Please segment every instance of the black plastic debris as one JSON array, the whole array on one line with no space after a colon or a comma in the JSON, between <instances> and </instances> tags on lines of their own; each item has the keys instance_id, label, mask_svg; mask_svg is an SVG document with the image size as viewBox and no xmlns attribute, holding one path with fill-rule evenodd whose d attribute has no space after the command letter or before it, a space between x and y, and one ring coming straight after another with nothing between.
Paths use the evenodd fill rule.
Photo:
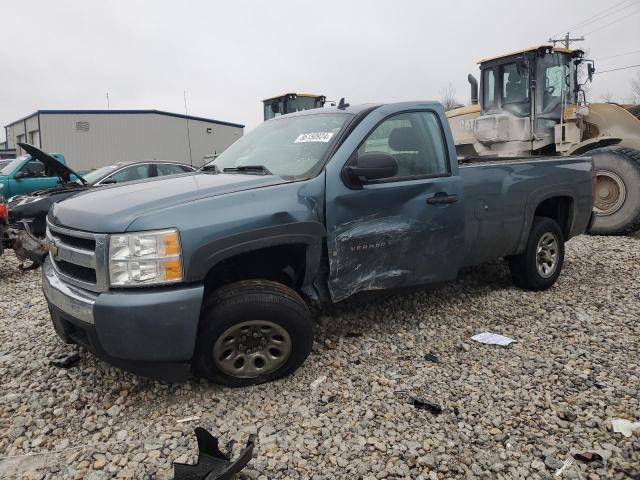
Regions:
<instances>
[{"instance_id":1,"label":"black plastic debris","mask_svg":"<svg viewBox=\"0 0 640 480\"><path fill-rule=\"evenodd\" d=\"M56 367L61 368L67 369L78 363L81 358L79 354L75 353L69 354L62 354L57 356L50 360L50 364Z\"/></svg>"},{"instance_id":2,"label":"black plastic debris","mask_svg":"<svg viewBox=\"0 0 640 480\"><path fill-rule=\"evenodd\" d=\"M418 397L410 394L409 390L398 390L394 392L395 395L404 397L408 399L409 403L413 405L417 409L426 410L436 415L440 414L443 410L441 406L438 404L422 397Z\"/></svg>"},{"instance_id":3,"label":"black plastic debris","mask_svg":"<svg viewBox=\"0 0 640 480\"><path fill-rule=\"evenodd\" d=\"M577 460L586 463L595 462L593 461L602 462L603 458L599 453L589 451L582 452L576 453L572 456Z\"/></svg>"},{"instance_id":4,"label":"black plastic debris","mask_svg":"<svg viewBox=\"0 0 640 480\"><path fill-rule=\"evenodd\" d=\"M427 361L435 363L439 363L438 357L434 354L432 353L428 353L424 355L424 359Z\"/></svg>"},{"instance_id":5,"label":"black plastic debris","mask_svg":"<svg viewBox=\"0 0 640 480\"><path fill-rule=\"evenodd\" d=\"M207 430L201 427L196 427L195 434L197 439L199 456L197 463L193 465L174 463L174 480L229 480L237 473L241 471L251 460L255 442L255 435L250 435L246 446L235 461L231 463L231 449L232 443L228 444L228 456L220 451L218 439L210 434Z\"/></svg>"},{"instance_id":6,"label":"black plastic debris","mask_svg":"<svg viewBox=\"0 0 640 480\"><path fill-rule=\"evenodd\" d=\"M443 411L441 406L429 400L419 397L415 397L411 396L410 399L411 402L416 409L426 410L436 415L440 414Z\"/></svg>"}]
</instances>

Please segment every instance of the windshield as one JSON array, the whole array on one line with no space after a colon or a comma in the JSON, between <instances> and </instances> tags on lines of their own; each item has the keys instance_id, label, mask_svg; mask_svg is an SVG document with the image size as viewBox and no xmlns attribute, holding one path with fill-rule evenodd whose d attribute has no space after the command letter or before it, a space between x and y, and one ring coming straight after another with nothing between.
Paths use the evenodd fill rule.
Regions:
<instances>
[{"instance_id":1,"label":"windshield","mask_svg":"<svg viewBox=\"0 0 640 480\"><path fill-rule=\"evenodd\" d=\"M263 123L233 144L215 160L207 165L215 165L218 172L245 166L261 166L269 173L283 177L304 178L317 166L331 145L335 142L339 132L353 114L337 113L335 114L313 114L300 116L282 117ZM257 174L255 169L240 169L234 173Z\"/></svg>"},{"instance_id":2,"label":"windshield","mask_svg":"<svg viewBox=\"0 0 640 480\"><path fill-rule=\"evenodd\" d=\"M0 170L0 175L5 175L3 176L10 175L17 167L17 166L21 164L27 156L23 155L12 160L10 163Z\"/></svg>"},{"instance_id":3,"label":"windshield","mask_svg":"<svg viewBox=\"0 0 640 480\"><path fill-rule=\"evenodd\" d=\"M93 184L97 182L113 171L119 167L116 165L109 165L97 169L81 176L87 181L88 184Z\"/></svg>"}]
</instances>

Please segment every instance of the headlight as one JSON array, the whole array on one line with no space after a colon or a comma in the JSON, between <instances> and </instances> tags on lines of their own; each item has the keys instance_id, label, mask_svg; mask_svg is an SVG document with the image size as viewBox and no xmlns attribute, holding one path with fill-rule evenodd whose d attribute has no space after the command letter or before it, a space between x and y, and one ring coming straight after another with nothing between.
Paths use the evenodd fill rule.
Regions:
<instances>
[{"instance_id":1,"label":"headlight","mask_svg":"<svg viewBox=\"0 0 640 480\"><path fill-rule=\"evenodd\" d=\"M155 231L126 234L115 234L110 236L109 245L109 269L110 285L115 286L143 286L179 282L183 277L180 239L177 229Z\"/></svg>"}]
</instances>

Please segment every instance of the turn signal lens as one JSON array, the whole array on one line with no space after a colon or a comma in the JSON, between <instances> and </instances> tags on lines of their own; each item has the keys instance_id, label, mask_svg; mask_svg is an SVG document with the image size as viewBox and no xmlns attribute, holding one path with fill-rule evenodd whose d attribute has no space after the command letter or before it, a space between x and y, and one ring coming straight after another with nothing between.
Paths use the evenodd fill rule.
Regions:
<instances>
[{"instance_id":1,"label":"turn signal lens","mask_svg":"<svg viewBox=\"0 0 640 480\"><path fill-rule=\"evenodd\" d=\"M176 231L172 231L164 234L163 239L163 245L164 255L168 256L173 255L179 255L180 251L180 244L178 235Z\"/></svg>"},{"instance_id":2,"label":"turn signal lens","mask_svg":"<svg viewBox=\"0 0 640 480\"><path fill-rule=\"evenodd\" d=\"M182 271L181 262L178 260L165 260L161 265L164 276L165 281L174 281L182 279Z\"/></svg>"}]
</instances>

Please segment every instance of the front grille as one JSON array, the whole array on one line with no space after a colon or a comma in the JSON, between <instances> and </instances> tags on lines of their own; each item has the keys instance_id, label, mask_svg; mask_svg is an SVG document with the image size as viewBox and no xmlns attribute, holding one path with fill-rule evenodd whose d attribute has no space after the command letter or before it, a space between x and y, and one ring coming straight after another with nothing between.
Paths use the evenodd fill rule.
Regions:
<instances>
[{"instance_id":1,"label":"front grille","mask_svg":"<svg viewBox=\"0 0 640 480\"><path fill-rule=\"evenodd\" d=\"M49 242L53 244L51 258L53 266L60 277L67 282L82 288L96 292L107 291L106 270L104 266L106 258L106 235L74 230L55 225L47 219L47 237Z\"/></svg>"},{"instance_id":2,"label":"front grille","mask_svg":"<svg viewBox=\"0 0 640 480\"><path fill-rule=\"evenodd\" d=\"M82 249L90 251L95 251L96 244L95 239L90 239L75 237L57 232L56 231L56 236L63 242L68 245Z\"/></svg>"},{"instance_id":3,"label":"front grille","mask_svg":"<svg viewBox=\"0 0 640 480\"><path fill-rule=\"evenodd\" d=\"M85 267L61 260L53 260L61 273L81 280L84 282L95 284L97 279L95 269Z\"/></svg>"}]
</instances>

